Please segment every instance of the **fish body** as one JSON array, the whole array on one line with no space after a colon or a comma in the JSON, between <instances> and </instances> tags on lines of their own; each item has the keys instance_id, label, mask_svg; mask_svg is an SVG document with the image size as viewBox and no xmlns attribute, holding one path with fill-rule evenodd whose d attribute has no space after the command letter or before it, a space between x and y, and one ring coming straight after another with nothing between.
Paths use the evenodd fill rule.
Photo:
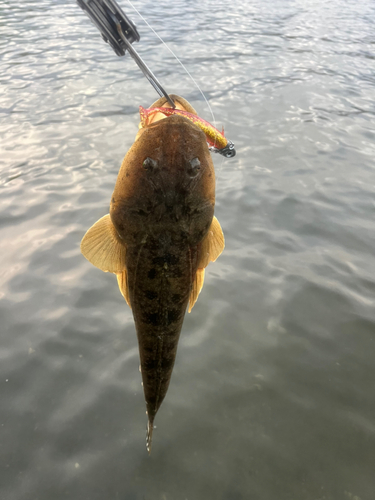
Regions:
<instances>
[{"instance_id":1,"label":"fish body","mask_svg":"<svg viewBox=\"0 0 375 500\"><path fill-rule=\"evenodd\" d=\"M227 157L232 157L236 154L233 143L224 136L224 130L221 132L208 122L195 114L182 109L167 107L154 107L146 109L140 106L140 110L141 122L144 126L148 124L150 117L156 113L161 113L167 116L177 115L185 117L195 124L205 133L207 141L213 149Z\"/></svg>"},{"instance_id":2,"label":"fish body","mask_svg":"<svg viewBox=\"0 0 375 500\"><path fill-rule=\"evenodd\" d=\"M81 249L84 256L99 268L116 274L120 290L132 310L138 338L142 377L148 417L147 447L150 452L154 418L167 392L175 360L179 337L186 309L191 310L203 285L205 267L220 254L224 246L224 238L219 224L214 215L215 193L215 174L205 135L193 122L181 115L173 115L141 126L135 142L127 153L120 169L110 204L110 213L91 227L82 240ZM172 96L177 104L190 112L193 108L182 98Z\"/></svg>"}]
</instances>

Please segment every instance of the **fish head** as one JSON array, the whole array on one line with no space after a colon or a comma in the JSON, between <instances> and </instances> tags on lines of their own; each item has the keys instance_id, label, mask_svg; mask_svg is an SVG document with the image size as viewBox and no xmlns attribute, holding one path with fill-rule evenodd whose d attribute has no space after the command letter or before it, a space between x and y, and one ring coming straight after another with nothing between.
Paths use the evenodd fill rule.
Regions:
<instances>
[{"instance_id":1,"label":"fish head","mask_svg":"<svg viewBox=\"0 0 375 500\"><path fill-rule=\"evenodd\" d=\"M154 120L139 131L135 141L125 157L119 172L111 202L110 213L112 221L121 239L127 244L139 244L149 233L156 237L167 232L181 238L188 240L189 245L194 246L206 235L212 221L215 199L215 177L214 168L205 135L200 128L183 116L174 115L167 117L163 115L161 119Z\"/></svg>"}]
</instances>

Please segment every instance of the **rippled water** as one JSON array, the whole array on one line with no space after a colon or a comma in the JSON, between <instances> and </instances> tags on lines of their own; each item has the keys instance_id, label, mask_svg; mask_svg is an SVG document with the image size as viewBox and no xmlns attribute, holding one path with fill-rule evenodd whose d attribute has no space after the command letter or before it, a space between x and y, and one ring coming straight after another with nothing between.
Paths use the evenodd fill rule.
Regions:
<instances>
[{"instance_id":1,"label":"rippled water","mask_svg":"<svg viewBox=\"0 0 375 500\"><path fill-rule=\"evenodd\" d=\"M85 230L106 212L121 160L135 138L139 105L149 105L158 97L130 58L117 58L75 3L59 0L0 1L1 90L0 97L0 324L1 328L0 401L0 497L5 500L115 499L138 500L373 500L375 493L375 339L375 182L374 178L375 98L375 5L372 0L216 2L212 1L139 2L135 4L183 60L210 100L217 120L238 148L233 161L215 157L217 180L216 214L226 235L226 250L215 264L209 265L205 287L192 313L186 316L170 390L157 417L152 456L148 457L145 447L145 407L138 369L138 350L131 312L118 291L115 278L94 268L80 255L79 244ZM142 38L137 48L169 91L185 96L208 121L212 119L202 97L170 54L122 0L121 5L136 22Z\"/></svg>"}]
</instances>

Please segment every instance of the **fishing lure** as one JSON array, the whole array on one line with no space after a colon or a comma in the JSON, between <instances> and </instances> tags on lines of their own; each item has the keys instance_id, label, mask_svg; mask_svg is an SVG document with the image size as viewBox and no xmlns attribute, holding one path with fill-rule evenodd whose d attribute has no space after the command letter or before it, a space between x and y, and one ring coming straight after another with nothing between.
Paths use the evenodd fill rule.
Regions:
<instances>
[{"instance_id":1,"label":"fishing lure","mask_svg":"<svg viewBox=\"0 0 375 500\"><path fill-rule=\"evenodd\" d=\"M227 158L234 157L236 153L233 142L229 140L225 137L223 132L221 132L208 122L194 114L186 111L175 108L159 107L146 109L141 106L139 107L140 113L141 123L143 127L148 125L150 117L156 113L161 113L166 116L177 115L184 116L195 124L205 133L207 142L209 143L211 151L219 153Z\"/></svg>"}]
</instances>

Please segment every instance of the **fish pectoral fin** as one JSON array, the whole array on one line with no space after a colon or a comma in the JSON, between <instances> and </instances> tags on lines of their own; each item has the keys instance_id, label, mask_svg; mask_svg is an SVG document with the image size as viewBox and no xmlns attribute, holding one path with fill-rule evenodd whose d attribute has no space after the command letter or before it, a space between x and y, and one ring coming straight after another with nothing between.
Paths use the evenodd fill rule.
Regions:
<instances>
[{"instance_id":1,"label":"fish pectoral fin","mask_svg":"<svg viewBox=\"0 0 375 500\"><path fill-rule=\"evenodd\" d=\"M223 233L219 222L214 215L211 225L207 234L203 240L201 245L198 262L198 268L206 268L210 261L214 262L219 256L222 252L225 246L225 242Z\"/></svg>"},{"instance_id":2,"label":"fish pectoral fin","mask_svg":"<svg viewBox=\"0 0 375 500\"><path fill-rule=\"evenodd\" d=\"M131 306L129 296L129 292L127 278L127 273L126 269L121 272L122 273L117 273L117 278L118 284L120 291L129 307L131 308Z\"/></svg>"},{"instance_id":3,"label":"fish pectoral fin","mask_svg":"<svg viewBox=\"0 0 375 500\"><path fill-rule=\"evenodd\" d=\"M225 243L224 236L219 221L214 216L211 225L207 234L203 240L200 247L198 261L198 267L189 298L189 307L188 312L190 313L196 301L204 283L205 268L211 261L213 262L217 259L224 249Z\"/></svg>"},{"instance_id":4,"label":"fish pectoral fin","mask_svg":"<svg viewBox=\"0 0 375 500\"><path fill-rule=\"evenodd\" d=\"M203 286L204 282L205 269L203 268L198 268L196 273L191 292L189 298L189 307L188 312L190 313L196 301Z\"/></svg>"},{"instance_id":5,"label":"fish pectoral fin","mask_svg":"<svg viewBox=\"0 0 375 500\"><path fill-rule=\"evenodd\" d=\"M95 266L105 272L120 273L125 269L125 265L126 247L121 241L113 224L108 214L97 221L86 233L81 242L81 251L84 257Z\"/></svg>"}]
</instances>

